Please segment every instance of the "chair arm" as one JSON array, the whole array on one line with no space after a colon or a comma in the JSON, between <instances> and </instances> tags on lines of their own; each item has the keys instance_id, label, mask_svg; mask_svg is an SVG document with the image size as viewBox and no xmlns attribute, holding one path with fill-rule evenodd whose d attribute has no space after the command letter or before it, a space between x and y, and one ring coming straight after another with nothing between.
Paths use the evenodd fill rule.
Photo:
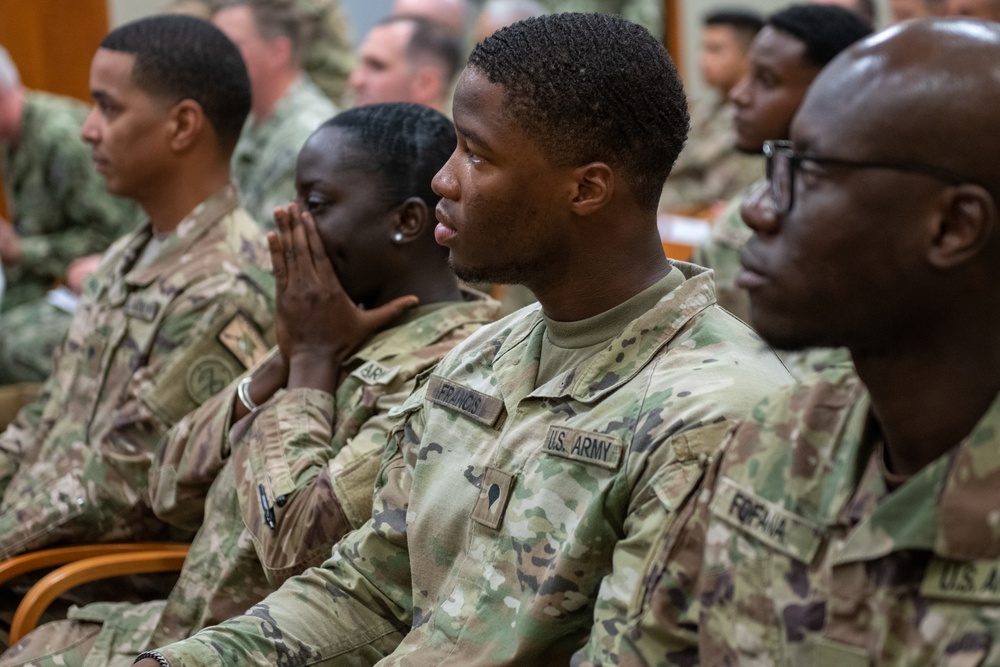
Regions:
<instances>
[{"instance_id":1,"label":"chair arm","mask_svg":"<svg viewBox=\"0 0 1000 667\"><path fill-rule=\"evenodd\" d=\"M171 548L108 554L87 558L66 564L51 572L37 582L24 597L16 610L10 629L10 644L12 645L35 628L41 616L52 602L71 588L101 579L132 574L140 574L181 570L189 545L171 545Z\"/></svg>"}]
</instances>

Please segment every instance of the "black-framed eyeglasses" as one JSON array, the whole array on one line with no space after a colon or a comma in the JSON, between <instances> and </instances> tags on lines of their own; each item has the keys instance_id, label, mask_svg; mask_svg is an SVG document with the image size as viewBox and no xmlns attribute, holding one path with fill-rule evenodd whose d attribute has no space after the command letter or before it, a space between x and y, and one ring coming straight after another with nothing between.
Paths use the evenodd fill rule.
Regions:
<instances>
[{"instance_id":1,"label":"black-framed eyeglasses","mask_svg":"<svg viewBox=\"0 0 1000 667\"><path fill-rule=\"evenodd\" d=\"M922 174L951 185L955 185L972 182L969 179L943 168L914 162L901 163L870 161L859 161L806 154L795 154L793 141L765 141L763 151L766 161L766 173L776 213L785 215L792 209L794 197L795 173L802 162L807 161L822 165L829 165L849 168L870 169L887 169Z\"/></svg>"}]
</instances>

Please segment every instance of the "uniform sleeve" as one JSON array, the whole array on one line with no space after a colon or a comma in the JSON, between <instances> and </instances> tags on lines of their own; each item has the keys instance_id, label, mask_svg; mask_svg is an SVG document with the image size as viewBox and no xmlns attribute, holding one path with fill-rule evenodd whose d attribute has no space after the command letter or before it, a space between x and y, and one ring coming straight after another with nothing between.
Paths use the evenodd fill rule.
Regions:
<instances>
[{"instance_id":1,"label":"uniform sleeve","mask_svg":"<svg viewBox=\"0 0 1000 667\"><path fill-rule=\"evenodd\" d=\"M89 441L84 423L77 434L62 434L58 456L49 456L22 467L7 488L0 518L0 558L66 541L106 541L157 537L162 527L149 510L148 475L156 444L175 422L228 384L240 368L235 356L225 359L217 336L234 317L244 317L266 332L270 329L271 311L269 299L245 281L218 278L190 288L186 294L176 299L157 329L146 365L136 371L119 396L104 399L116 401L114 420L106 432Z\"/></svg>"},{"instance_id":2,"label":"uniform sleeve","mask_svg":"<svg viewBox=\"0 0 1000 667\"><path fill-rule=\"evenodd\" d=\"M642 576L651 553L677 520L694 501L697 488L713 455L717 452L732 424L728 420L681 433L658 445L651 456L635 464L642 467L624 522L624 535L615 546L612 558L612 571L602 580L594 610L594 620L588 642L571 660L573 667L584 665L617 665L630 608L635 606L635 598L642 585Z\"/></svg>"},{"instance_id":3,"label":"uniform sleeve","mask_svg":"<svg viewBox=\"0 0 1000 667\"><path fill-rule=\"evenodd\" d=\"M149 472L150 499L152 509L158 518L184 530L197 530L202 524L206 496L213 481L229 456L227 437L236 387L242 376L174 425L160 443Z\"/></svg>"},{"instance_id":4,"label":"uniform sleeve","mask_svg":"<svg viewBox=\"0 0 1000 667\"><path fill-rule=\"evenodd\" d=\"M636 599L628 614L628 622L621 641L620 664L627 667L684 667L698 663L698 620L700 609L696 592L702 566L709 509L714 483L718 476L721 453L706 475L695 502L689 503L654 543Z\"/></svg>"},{"instance_id":5,"label":"uniform sleeve","mask_svg":"<svg viewBox=\"0 0 1000 667\"><path fill-rule=\"evenodd\" d=\"M174 667L216 665L280 665L287 656L295 656L304 664L330 666L372 664L394 650L413 621L410 561L407 546L406 518L413 466L423 424L415 392L403 408L410 408L404 421L391 431L375 488L374 509L367 523L338 542L329 561L289 580L244 615L202 631L189 639L158 649Z\"/></svg>"},{"instance_id":6,"label":"uniform sleeve","mask_svg":"<svg viewBox=\"0 0 1000 667\"><path fill-rule=\"evenodd\" d=\"M20 409L14 419L0 435L0 497L2 497L8 484L24 460L32 455L38 445L44 438L47 429L42 417L43 411L51 393L51 379L44 384L38 396Z\"/></svg>"},{"instance_id":7,"label":"uniform sleeve","mask_svg":"<svg viewBox=\"0 0 1000 667\"><path fill-rule=\"evenodd\" d=\"M237 478L237 486L244 523L253 535L258 557L271 584L277 588L288 578L329 559L333 545L349 531L360 527L371 517L373 492L388 432L393 422L386 414L408 397L414 383L408 381L398 392L376 397L371 406L363 391L357 405L335 406L333 396L319 390L295 389L281 392L264 405L240 442L234 442L233 455ZM343 443L332 432L335 413L345 416L339 421L350 422L360 412L365 419L355 435Z\"/></svg>"}]
</instances>

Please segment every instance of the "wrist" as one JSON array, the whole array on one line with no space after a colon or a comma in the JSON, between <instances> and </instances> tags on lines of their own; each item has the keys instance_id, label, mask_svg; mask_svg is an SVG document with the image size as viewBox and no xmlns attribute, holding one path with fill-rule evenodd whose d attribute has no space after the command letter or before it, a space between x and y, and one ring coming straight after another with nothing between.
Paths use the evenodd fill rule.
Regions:
<instances>
[{"instance_id":1,"label":"wrist","mask_svg":"<svg viewBox=\"0 0 1000 667\"><path fill-rule=\"evenodd\" d=\"M288 389L297 388L309 388L322 390L334 394L337 385L341 360L334 354L328 351L306 350L292 355L289 359L289 372L287 385Z\"/></svg>"}]
</instances>

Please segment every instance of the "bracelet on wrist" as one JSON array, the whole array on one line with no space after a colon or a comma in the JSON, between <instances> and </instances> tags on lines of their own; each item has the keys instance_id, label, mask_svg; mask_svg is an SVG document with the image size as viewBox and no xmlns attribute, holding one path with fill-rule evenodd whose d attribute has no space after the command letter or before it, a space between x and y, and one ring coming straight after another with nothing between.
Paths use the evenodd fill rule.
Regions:
<instances>
[{"instance_id":1,"label":"bracelet on wrist","mask_svg":"<svg viewBox=\"0 0 1000 667\"><path fill-rule=\"evenodd\" d=\"M252 376L247 376L240 381L237 386L237 396L241 402L248 411L253 412L258 406L253 401L249 394L249 386L252 380Z\"/></svg>"},{"instance_id":2,"label":"bracelet on wrist","mask_svg":"<svg viewBox=\"0 0 1000 667\"><path fill-rule=\"evenodd\" d=\"M169 662L162 654L157 651L145 651L138 656L133 663L133 665L144 659L152 659L157 661L161 667L171 667Z\"/></svg>"}]
</instances>

